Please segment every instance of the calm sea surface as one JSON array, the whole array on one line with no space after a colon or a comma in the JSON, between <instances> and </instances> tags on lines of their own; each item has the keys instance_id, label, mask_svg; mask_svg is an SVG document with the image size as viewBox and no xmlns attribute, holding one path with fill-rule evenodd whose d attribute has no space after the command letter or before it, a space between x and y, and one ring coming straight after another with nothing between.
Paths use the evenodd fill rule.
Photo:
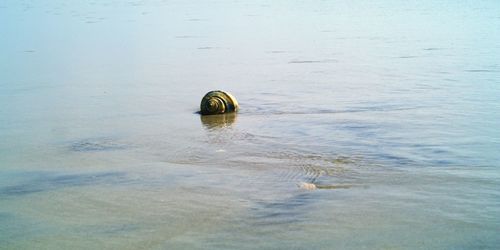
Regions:
<instances>
[{"instance_id":1,"label":"calm sea surface","mask_svg":"<svg viewBox=\"0 0 500 250\"><path fill-rule=\"evenodd\" d=\"M499 249L500 239L500 2L496 1L346 1L125 1L1 0L0 5L0 249L458 249ZM242 110L236 115L205 118L196 114L202 95L213 89L224 89L237 96ZM323 187L313 190L303 189L304 182Z\"/></svg>"}]
</instances>

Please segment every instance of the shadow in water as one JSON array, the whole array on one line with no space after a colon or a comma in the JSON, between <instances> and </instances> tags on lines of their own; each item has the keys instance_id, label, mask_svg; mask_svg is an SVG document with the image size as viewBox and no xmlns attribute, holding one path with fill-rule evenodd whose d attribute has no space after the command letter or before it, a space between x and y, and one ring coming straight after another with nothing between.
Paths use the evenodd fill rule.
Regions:
<instances>
[{"instance_id":1,"label":"shadow in water","mask_svg":"<svg viewBox=\"0 0 500 250\"><path fill-rule=\"evenodd\" d=\"M27 195L41 192L50 191L62 188L104 184L115 184L125 182L124 173L116 172L93 173L77 174L60 174L49 172L35 172L33 173L23 173L22 181L18 184L0 187L0 197L6 197ZM32 175L28 178L24 178L27 174Z\"/></svg>"}]
</instances>

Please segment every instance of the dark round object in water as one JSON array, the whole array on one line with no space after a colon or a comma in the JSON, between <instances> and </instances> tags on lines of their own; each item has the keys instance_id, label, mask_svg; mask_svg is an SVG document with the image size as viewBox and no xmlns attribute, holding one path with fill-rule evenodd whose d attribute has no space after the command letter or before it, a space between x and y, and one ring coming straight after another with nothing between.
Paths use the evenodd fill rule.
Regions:
<instances>
[{"instance_id":1,"label":"dark round object in water","mask_svg":"<svg viewBox=\"0 0 500 250\"><path fill-rule=\"evenodd\" d=\"M200 106L200 113L203 115L209 115L229 113L238 111L239 106L237 101L234 96L229 93L224 91L217 90L215 91L210 91L202 98Z\"/></svg>"}]
</instances>

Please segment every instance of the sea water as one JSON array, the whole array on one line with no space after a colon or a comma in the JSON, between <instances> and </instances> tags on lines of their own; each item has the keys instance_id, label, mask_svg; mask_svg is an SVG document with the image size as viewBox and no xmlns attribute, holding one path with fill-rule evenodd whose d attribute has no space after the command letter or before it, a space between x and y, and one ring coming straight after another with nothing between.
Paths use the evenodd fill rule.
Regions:
<instances>
[{"instance_id":1,"label":"sea water","mask_svg":"<svg viewBox=\"0 0 500 250\"><path fill-rule=\"evenodd\" d=\"M74 1L2 0L0 4L0 249L494 249L500 246L500 7L499 1L250 1ZM218 88L233 93L242 106L239 114L208 118L196 114L202 95Z\"/></svg>"}]
</instances>

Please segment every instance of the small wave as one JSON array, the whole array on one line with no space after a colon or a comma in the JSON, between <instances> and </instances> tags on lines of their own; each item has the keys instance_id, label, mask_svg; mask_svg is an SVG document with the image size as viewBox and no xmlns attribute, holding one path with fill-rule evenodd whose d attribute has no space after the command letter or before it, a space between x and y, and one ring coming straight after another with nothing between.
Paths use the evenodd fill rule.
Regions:
<instances>
[{"instance_id":1,"label":"small wave","mask_svg":"<svg viewBox=\"0 0 500 250\"><path fill-rule=\"evenodd\" d=\"M469 69L465 70L465 72L478 73L485 73L500 72L497 70L481 69Z\"/></svg>"},{"instance_id":2,"label":"small wave","mask_svg":"<svg viewBox=\"0 0 500 250\"><path fill-rule=\"evenodd\" d=\"M94 185L101 184L120 183L125 181L125 174L120 172L109 172L87 173L64 173L42 172L36 172L32 173L24 173L23 176L27 175L31 175L31 177L24 180L20 183L2 187L0 187L0 196L19 196L48 191L68 187Z\"/></svg>"},{"instance_id":3,"label":"small wave","mask_svg":"<svg viewBox=\"0 0 500 250\"><path fill-rule=\"evenodd\" d=\"M327 59L323 60L294 60L287 62L290 64L303 64L320 63L326 63L337 62L337 60L331 59Z\"/></svg>"},{"instance_id":4,"label":"small wave","mask_svg":"<svg viewBox=\"0 0 500 250\"><path fill-rule=\"evenodd\" d=\"M425 48L422 50L428 51L443 50L443 48L433 47L428 47L430 48Z\"/></svg>"},{"instance_id":5,"label":"small wave","mask_svg":"<svg viewBox=\"0 0 500 250\"><path fill-rule=\"evenodd\" d=\"M69 147L70 150L76 152L83 152L102 151L106 151L119 150L126 149L127 145L119 143L119 142L110 138L88 138L90 139L86 139L73 142Z\"/></svg>"},{"instance_id":6,"label":"small wave","mask_svg":"<svg viewBox=\"0 0 500 250\"><path fill-rule=\"evenodd\" d=\"M253 107L249 107L246 109L240 111L240 114L251 115L310 115L333 114L353 113L364 112L375 112L388 111L386 112L397 111L414 110L424 108L428 107L426 106L401 107L390 105L380 106L364 107L360 107L341 109L310 109L286 110L279 110L278 105L274 105L275 111L269 108Z\"/></svg>"}]
</instances>

